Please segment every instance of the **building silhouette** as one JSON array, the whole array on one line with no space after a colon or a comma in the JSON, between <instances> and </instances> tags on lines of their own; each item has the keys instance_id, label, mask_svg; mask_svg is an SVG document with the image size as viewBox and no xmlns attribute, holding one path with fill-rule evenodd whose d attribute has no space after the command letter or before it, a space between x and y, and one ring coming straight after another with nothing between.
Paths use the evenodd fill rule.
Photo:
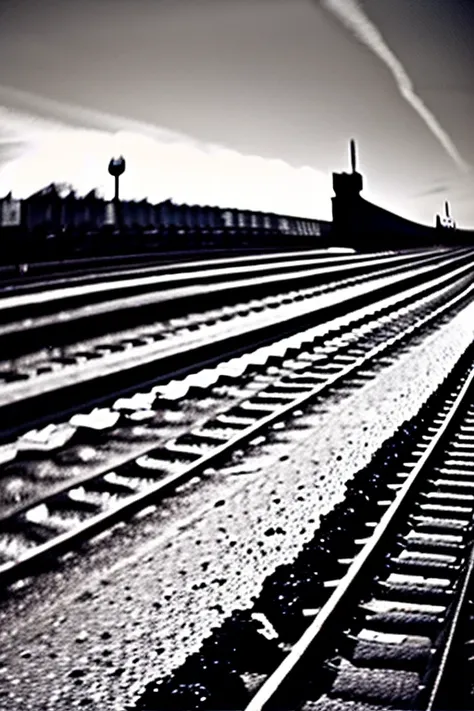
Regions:
<instances>
[{"instance_id":1,"label":"building silhouette","mask_svg":"<svg viewBox=\"0 0 474 711\"><path fill-rule=\"evenodd\" d=\"M177 250L206 247L239 248L309 248L335 246L349 247L361 251L378 251L388 249L408 249L435 245L474 244L473 231L457 229L450 212L449 204L445 202L445 214L436 216L435 226L429 227L410 221L366 200L363 196L364 178L357 168L356 143L350 140L350 172L333 173L332 222L261 211L255 211L230 207L176 203L171 198L155 204L147 200L118 200L118 178L113 169L116 185L115 198L110 201L98 196L96 189L80 197L71 189L65 190L53 183L21 200L15 199L11 193L0 199L0 259L4 262L22 253L33 258L72 256L76 254L115 254L147 250Z\"/></svg>"}]
</instances>

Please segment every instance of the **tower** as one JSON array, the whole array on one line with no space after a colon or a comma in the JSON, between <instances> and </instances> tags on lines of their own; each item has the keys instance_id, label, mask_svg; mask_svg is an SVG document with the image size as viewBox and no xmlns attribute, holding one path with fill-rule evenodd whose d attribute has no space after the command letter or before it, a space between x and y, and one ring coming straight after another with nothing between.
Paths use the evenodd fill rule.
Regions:
<instances>
[{"instance_id":1,"label":"tower","mask_svg":"<svg viewBox=\"0 0 474 711\"><path fill-rule=\"evenodd\" d=\"M445 201L444 206L444 214L436 214L436 228L439 230L451 230L456 229L456 225L450 213L450 205L448 201Z\"/></svg>"},{"instance_id":2,"label":"tower","mask_svg":"<svg viewBox=\"0 0 474 711\"><path fill-rule=\"evenodd\" d=\"M363 177L357 170L356 142L352 139L349 146L349 156L351 172L333 173L333 185L334 195L332 202L333 223L332 228L334 236L340 244L359 248L362 237L361 232L363 201L360 195L363 188Z\"/></svg>"},{"instance_id":3,"label":"tower","mask_svg":"<svg viewBox=\"0 0 474 711\"><path fill-rule=\"evenodd\" d=\"M363 179L361 174L356 169L356 144L354 139L351 139L350 144L350 155L351 173L333 173L333 187L336 197L341 197L344 199L354 199L358 197L363 188Z\"/></svg>"},{"instance_id":4,"label":"tower","mask_svg":"<svg viewBox=\"0 0 474 711\"><path fill-rule=\"evenodd\" d=\"M108 171L114 178L115 183L114 198L113 202L114 206L114 219L116 227L121 227L121 217L119 195L119 177L124 173L126 165L125 160L122 155L118 158L112 158L109 163Z\"/></svg>"}]
</instances>

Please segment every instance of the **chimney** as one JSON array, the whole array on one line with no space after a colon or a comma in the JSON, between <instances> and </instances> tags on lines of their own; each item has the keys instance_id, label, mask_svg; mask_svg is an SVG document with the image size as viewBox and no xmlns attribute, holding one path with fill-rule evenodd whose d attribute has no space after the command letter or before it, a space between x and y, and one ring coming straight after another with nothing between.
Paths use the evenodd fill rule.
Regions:
<instances>
[{"instance_id":1,"label":"chimney","mask_svg":"<svg viewBox=\"0 0 474 711\"><path fill-rule=\"evenodd\" d=\"M351 139L350 144L350 153L351 167L352 173L356 173L356 145L354 139Z\"/></svg>"}]
</instances>

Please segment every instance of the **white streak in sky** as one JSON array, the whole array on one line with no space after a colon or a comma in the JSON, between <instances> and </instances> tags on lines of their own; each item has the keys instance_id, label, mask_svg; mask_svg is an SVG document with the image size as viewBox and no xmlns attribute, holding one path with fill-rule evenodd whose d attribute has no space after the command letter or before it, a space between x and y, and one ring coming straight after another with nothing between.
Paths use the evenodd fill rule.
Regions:
<instances>
[{"instance_id":1,"label":"white streak in sky","mask_svg":"<svg viewBox=\"0 0 474 711\"><path fill-rule=\"evenodd\" d=\"M393 76L401 95L406 101L418 114L446 152L453 160L459 169L464 172L470 172L471 166L463 160L451 139L441 126L436 118L414 91L413 84L401 62L387 45L379 30L370 20L361 9L357 0L322 0L322 6L340 20L355 36L359 40L381 59Z\"/></svg>"}]
</instances>

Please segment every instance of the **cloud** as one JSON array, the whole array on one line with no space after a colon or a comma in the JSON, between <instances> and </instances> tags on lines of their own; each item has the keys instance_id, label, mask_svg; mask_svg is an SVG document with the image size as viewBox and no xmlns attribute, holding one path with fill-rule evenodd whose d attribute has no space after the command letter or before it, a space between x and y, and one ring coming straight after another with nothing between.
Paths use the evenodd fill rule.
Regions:
<instances>
[{"instance_id":1,"label":"cloud","mask_svg":"<svg viewBox=\"0 0 474 711\"><path fill-rule=\"evenodd\" d=\"M16 196L24 197L52 182L69 182L81 194L97 187L105 197L112 197L113 183L106 169L111 156L124 155L128 166L121 180L121 195L126 199L139 199L146 197L157 202L171 197L177 202L219 205L325 219L331 219L331 189L329 176L308 167L294 167L281 160L271 160L239 153L224 146L199 141L190 136L159 127L85 109L0 87L0 142L14 147L17 157L0 167L0 195L13 191Z\"/></svg>"},{"instance_id":2,"label":"cloud","mask_svg":"<svg viewBox=\"0 0 474 711\"><path fill-rule=\"evenodd\" d=\"M166 128L158 127L154 125L120 116L54 100L28 92L18 90L8 86L0 85L0 105L4 111L14 116L17 122L21 116L20 122L32 125L40 125L46 121L50 129L66 127L71 128L92 129L110 132L128 131L150 137L165 143L181 142L190 145L200 145L199 141L188 135Z\"/></svg>"},{"instance_id":3,"label":"cloud","mask_svg":"<svg viewBox=\"0 0 474 711\"><path fill-rule=\"evenodd\" d=\"M353 35L384 63L392 75L403 98L417 113L445 151L452 159L461 172L467 173L471 171L471 167L462 157L451 139L441 126L436 118L414 91L413 84L404 67L392 50L387 45L381 33L360 8L357 0L321 0L322 7L332 14L353 33Z\"/></svg>"},{"instance_id":4,"label":"cloud","mask_svg":"<svg viewBox=\"0 0 474 711\"><path fill-rule=\"evenodd\" d=\"M418 193L413 197L418 198L422 198L430 196L444 193L444 194L448 193L450 189L450 185L439 185L425 190L419 193Z\"/></svg>"}]
</instances>

